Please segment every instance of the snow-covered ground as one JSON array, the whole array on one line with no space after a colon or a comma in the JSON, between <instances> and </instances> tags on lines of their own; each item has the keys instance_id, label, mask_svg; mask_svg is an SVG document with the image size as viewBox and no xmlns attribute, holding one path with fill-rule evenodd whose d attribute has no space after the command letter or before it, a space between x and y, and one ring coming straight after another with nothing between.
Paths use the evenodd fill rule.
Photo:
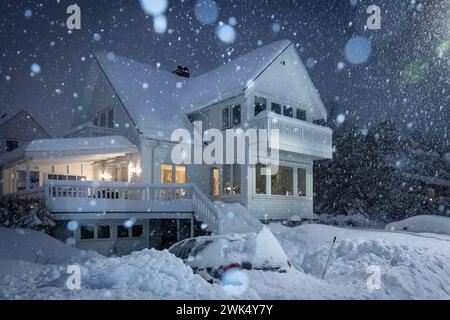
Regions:
<instances>
[{"instance_id":1,"label":"snow-covered ground","mask_svg":"<svg viewBox=\"0 0 450 320\"><path fill-rule=\"evenodd\" d=\"M167 251L147 250L116 258L107 258L91 253L85 253L61 243L39 232L0 228L0 299L195 299L431 299L450 299L450 236L438 234L418 234L373 230L350 229L313 224L290 228L277 224L270 224L270 228L296 268L287 273L280 273L257 271L244 271L238 276L247 285L236 290L217 284L211 285L197 275L180 260ZM81 290L66 289L67 265L77 263L81 268ZM380 271L381 289L369 289L366 282L372 274L367 272L367 266L376 266ZM325 278L321 278L333 237L337 237ZM45 254L35 253L45 248Z\"/></svg>"}]
</instances>

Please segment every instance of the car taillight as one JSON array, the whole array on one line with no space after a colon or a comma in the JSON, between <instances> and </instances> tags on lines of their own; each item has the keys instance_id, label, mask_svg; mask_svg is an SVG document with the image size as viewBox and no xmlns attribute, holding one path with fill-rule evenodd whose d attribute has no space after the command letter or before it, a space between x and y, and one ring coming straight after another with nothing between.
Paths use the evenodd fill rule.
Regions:
<instances>
[{"instance_id":1,"label":"car taillight","mask_svg":"<svg viewBox=\"0 0 450 320\"><path fill-rule=\"evenodd\" d=\"M223 272L225 272L231 269L242 269L242 266L238 263L233 263L231 264L230 264L226 266L222 266L221 268Z\"/></svg>"}]
</instances>

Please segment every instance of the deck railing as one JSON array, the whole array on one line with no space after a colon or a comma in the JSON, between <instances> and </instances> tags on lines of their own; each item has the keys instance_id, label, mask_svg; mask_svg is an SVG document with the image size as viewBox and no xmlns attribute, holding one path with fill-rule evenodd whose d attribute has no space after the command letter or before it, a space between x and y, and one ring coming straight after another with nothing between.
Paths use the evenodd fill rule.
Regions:
<instances>
[{"instance_id":1,"label":"deck railing","mask_svg":"<svg viewBox=\"0 0 450 320\"><path fill-rule=\"evenodd\" d=\"M44 184L43 195L48 206L51 207L58 200L65 202L72 200L70 199L97 201L95 200L107 201L110 205L110 207L114 207L114 203L124 202L137 203L144 203L150 208L154 205L164 203L168 203L170 208L170 201L188 201L192 206L195 215L198 220L203 222L211 232L217 234L219 231L219 219L217 210L210 201L196 185L191 183L181 184L152 184L132 183L116 182L82 181L70 181L48 180Z\"/></svg>"}]
</instances>

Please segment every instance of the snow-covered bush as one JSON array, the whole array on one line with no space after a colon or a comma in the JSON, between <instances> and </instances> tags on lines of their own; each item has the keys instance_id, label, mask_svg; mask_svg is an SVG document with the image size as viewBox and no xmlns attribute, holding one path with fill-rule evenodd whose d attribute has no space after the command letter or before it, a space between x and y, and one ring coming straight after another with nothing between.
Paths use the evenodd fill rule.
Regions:
<instances>
[{"instance_id":1,"label":"snow-covered bush","mask_svg":"<svg viewBox=\"0 0 450 320\"><path fill-rule=\"evenodd\" d=\"M11 228L26 228L48 232L55 226L53 216L47 209L43 201L34 199L21 199L15 196L6 196L0 198L0 226Z\"/></svg>"}]
</instances>

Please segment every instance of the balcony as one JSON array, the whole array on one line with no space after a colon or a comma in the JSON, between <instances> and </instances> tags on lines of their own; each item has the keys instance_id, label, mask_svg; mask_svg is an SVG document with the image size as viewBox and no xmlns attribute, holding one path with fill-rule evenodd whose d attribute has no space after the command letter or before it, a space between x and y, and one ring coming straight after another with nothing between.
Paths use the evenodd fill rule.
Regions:
<instances>
[{"instance_id":1,"label":"balcony","mask_svg":"<svg viewBox=\"0 0 450 320\"><path fill-rule=\"evenodd\" d=\"M287 151L310 156L316 159L332 159L332 131L330 128L317 125L308 122L290 118L269 112L262 112L250 126L253 124L258 129L264 129L268 130L269 137L271 137L271 130L279 130L279 145L278 149L281 151ZM271 143L269 138L269 146L272 147Z\"/></svg>"},{"instance_id":2,"label":"balcony","mask_svg":"<svg viewBox=\"0 0 450 320\"><path fill-rule=\"evenodd\" d=\"M87 122L71 129L71 131L64 137L68 138L89 137L98 137L111 136L118 135L118 130L115 128L96 126L89 122Z\"/></svg>"}]
</instances>

